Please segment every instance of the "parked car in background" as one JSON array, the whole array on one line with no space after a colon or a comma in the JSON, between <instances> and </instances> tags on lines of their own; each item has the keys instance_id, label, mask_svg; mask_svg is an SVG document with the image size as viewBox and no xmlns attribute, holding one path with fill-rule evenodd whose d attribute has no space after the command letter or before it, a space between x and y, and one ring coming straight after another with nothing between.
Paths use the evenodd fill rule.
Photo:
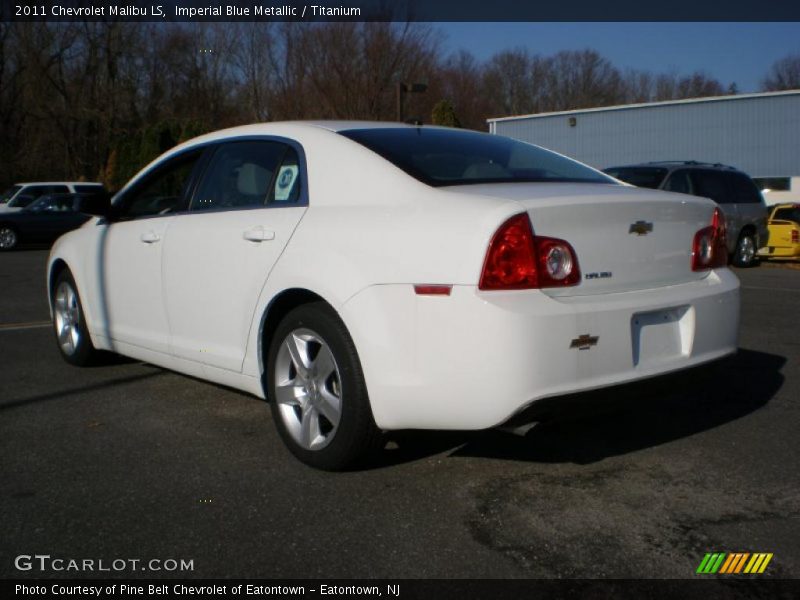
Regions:
<instances>
[{"instance_id":1,"label":"parked car in background","mask_svg":"<svg viewBox=\"0 0 800 600\"><path fill-rule=\"evenodd\" d=\"M719 164L702 163L694 161L668 161L604 168L605 173L632 185L710 198L718 204L725 215L728 249L732 263L741 268L755 265L758 248L767 245L769 234L766 221L767 209L760 191L749 176L735 168Z\"/></svg>"},{"instance_id":2,"label":"parked car in background","mask_svg":"<svg viewBox=\"0 0 800 600\"><path fill-rule=\"evenodd\" d=\"M769 245L759 250L759 255L765 258L778 259L800 259L800 204L788 203L770 207L770 213L768 221L769 235Z\"/></svg>"},{"instance_id":3,"label":"parked car in background","mask_svg":"<svg viewBox=\"0 0 800 600\"><path fill-rule=\"evenodd\" d=\"M754 177L753 180L759 188L767 206L771 211L771 207L780 204L795 204L800 203L800 176L784 177Z\"/></svg>"},{"instance_id":4,"label":"parked car in background","mask_svg":"<svg viewBox=\"0 0 800 600\"><path fill-rule=\"evenodd\" d=\"M0 250L10 250L21 244L34 243L50 243L66 232L79 227L88 220L88 216L77 211L77 202L88 194L49 194L41 196L29 205L19 210L0 214Z\"/></svg>"},{"instance_id":5,"label":"parked car in background","mask_svg":"<svg viewBox=\"0 0 800 600\"><path fill-rule=\"evenodd\" d=\"M297 458L318 468L340 469L381 446L382 431L413 428L475 430L504 424L538 399L637 380L702 364L737 351L740 282L728 268L722 211L710 200L630 187L571 159L510 138L456 129L362 122L261 123L207 134L172 149L147 166L113 198L84 209L100 217L58 239L48 260L48 288L57 345L67 362L87 365L98 350L109 350L268 398L280 436Z\"/></svg>"},{"instance_id":6,"label":"parked car in background","mask_svg":"<svg viewBox=\"0 0 800 600\"><path fill-rule=\"evenodd\" d=\"M29 183L19 183L12 186L0 196L0 213L9 212L22 209L43 195L50 194L84 193L93 194L104 191L104 184L89 182L33 182Z\"/></svg>"}]
</instances>

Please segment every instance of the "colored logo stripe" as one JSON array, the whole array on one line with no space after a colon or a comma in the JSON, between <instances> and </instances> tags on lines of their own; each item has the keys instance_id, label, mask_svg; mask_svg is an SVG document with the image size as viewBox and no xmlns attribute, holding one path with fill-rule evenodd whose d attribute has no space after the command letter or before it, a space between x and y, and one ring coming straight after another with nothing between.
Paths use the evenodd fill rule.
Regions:
<instances>
[{"instance_id":1,"label":"colored logo stripe","mask_svg":"<svg viewBox=\"0 0 800 600\"><path fill-rule=\"evenodd\" d=\"M726 555L725 553L707 553L697 570L697 573L712 574L717 572Z\"/></svg>"},{"instance_id":2,"label":"colored logo stripe","mask_svg":"<svg viewBox=\"0 0 800 600\"><path fill-rule=\"evenodd\" d=\"M725 574L730 574L739 573L744 566L745 562L750 555L749 553L733 553L728 555L728 558L722 566L718 573Z\"/></svg>"},{"instance_id":3,"label":"colored logo stripe","mask_svg":"<svg viewBox=\"0 0 800 600\"><path fill-rule=\"evenodd\" d=\"M767 566L773 557L773 553L757 553L759 554L754 554L750 561L744 569L744 573L764 573Z\"/></svg>"},{"instance_id":4,"label":"colored logo stripe","mask_svg":"<svg viewBox=\"0 0 800 600\"><path fill-rule=\"evenodd\" d=\"M767 566L773 557L773 553L755 553L751 555L750 553L706 553L695 573L702 574L738 574L742 573L749 574L763 574Z\"/></svg>"}]
</instances>

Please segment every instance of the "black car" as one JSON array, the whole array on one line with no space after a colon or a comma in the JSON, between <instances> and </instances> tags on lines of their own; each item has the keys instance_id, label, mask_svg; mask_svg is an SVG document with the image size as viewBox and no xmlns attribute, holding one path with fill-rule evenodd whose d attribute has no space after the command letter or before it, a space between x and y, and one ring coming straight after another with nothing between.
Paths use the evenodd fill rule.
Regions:
<instances>
[{"instance_id":1,"label":"black car","mask_svg":"<svg viewBox=\"0 0 800 600\"><path fill-rule=\"evenodd\" d=\"M73 193L70 194L52 194L43 196L21 210L0 214L0 250L9 250L21 244L28 243L50 243L66 232L79 227L90 218L86 215L76 211L77 201L86 195Z\"/></svg>"}]
</instances>

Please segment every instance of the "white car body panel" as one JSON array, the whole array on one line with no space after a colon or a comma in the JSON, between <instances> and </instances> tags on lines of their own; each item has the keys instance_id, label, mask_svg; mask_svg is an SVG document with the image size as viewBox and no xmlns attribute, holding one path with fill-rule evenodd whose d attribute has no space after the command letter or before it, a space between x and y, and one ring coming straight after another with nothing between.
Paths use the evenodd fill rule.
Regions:
<instances>
[{"instance_id":1,"label":"white car body panel","mask_svg":"<svg viewBox=\"0 0 800 600\"><path fill-rule=\"evenodd\" d=\"M102 251L93 253L92 259L100 261L96 269L102 273L103 291L107 313L104 317L108 324L108 329L111 339L162 353L169 353L169 327L162 291L162 261L164 242L168 229L175 217L137 220L96 227L96 234L102 242Z\"/></svg>"},{"instance_id":2,"label":"white car body panel","mask_svg":"<svg viewBox=\"0 0 800 600\"><path fill-rule=\"evenodd\" d=\"M565 393L594 389L674 371L719 358L736 351L739 309L738 280L729 269L718 270L702 280L670 287L589 297L552 298L539 291L481 292L474 286L455 286L450 297L415 296L409 286L373 286L349 301L341 310L360 352L377 424L386 429L420 428L420 415L424 415L424 427L440 429L481 429L501 424L536 400ZM680 320L659 323L641 318L643 334L636 337L632 323L635 314L669 315L680 310ZM599 337L597 347L583 351L570 347L570 341L583 333ZM635 355L635 339L644 342Z\"/></svg>"},{"instance_id":3,"label":"white car body panel","mask_svg":"<svg viewBox=\"0 0 800 600\"><path fill-rule=\"evenodd\" d=\"M283 207L278 209L240 210L187 214L172 224L165 243L165 259L163 263L164 285L163 291L170 331L170 352L178 357L237 372L241 371L257 300L266 279L290 238L307 207ZM262 231L273 238L258 242L245 239L244 234L251 231ZM214 281L215 285L209 286L208 281Z\"/></svg>"},{"instance_id":4,"label":"white car body panel","mask_svg":"<svg viewBox=\"0 0 800 600\"><path fill-rule=\"evenodd\" d=\"M263 325L273 299L286 290L309 290L330 304L346 324L359 354L376 423L381 428L481 429L498 425L540 398L650 377L712 360L736 351L739 312L738 279L727 269L693 273L690 268L692 236L710 222L714 204L703 199L605 184L500 184L433 188L419 182L368 149L335 133L336 129L392 125L388 124L340 123L315 124L281 123L234 128L192 140L150 164L122 190L122 194L156 163L195 145L240 137L275 136L290 139L303 146L308 180L309 205L182 214L103 225L96 219L62 237L52 248L50 266L61 260L73 271L94 345L264 397ZM610 271L614 277L586 280L571 288L501 292L482 292L477 286L489 241L501 223L520 212L529 213L535 233L564 238L575 247L582 272ZM413 284L452 284L450 296L416 296ZM626 229L640 219L655 222L654 235L638 238ZM570 347L570 341L582 335L598 336L598 345L585 351ZM260 243L243 239L243 232L260 227L276 234ZM142 234L160 235L158 242L142 243Z\"/></svg>"}]
</instances>

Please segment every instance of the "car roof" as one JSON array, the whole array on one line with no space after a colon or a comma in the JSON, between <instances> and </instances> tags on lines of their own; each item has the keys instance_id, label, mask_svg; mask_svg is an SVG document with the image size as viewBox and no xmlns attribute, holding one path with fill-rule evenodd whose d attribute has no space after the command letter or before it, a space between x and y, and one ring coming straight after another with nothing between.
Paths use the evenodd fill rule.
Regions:
<instances>
[{"instance_id":1,"label":"car roof","mask_svg":"<svg viewBox=\"0 0 800 600\"><path fill-rule=\"evenodd\" d=\"M32 182L19 182L12 185L19 186L42 185L84 185L99 186L103 186L103 184L98 182L65 181L64 181L36 181Z\"/></svg>"},{"instance_id":2,"label":"car roof","mask_svg":"<svg viewBox=\"0 0 800 600\"><path fill-rule=\"evenodd\" d=\"M710 163L691 160L681 161L675 160L673 161L655 161L623 165L617 165L603 169L636 168L694 168L715 169L719 170L741 172L735 167L719 163Z\"/></svg>"},{"instance_id":3,"label":"car roof","mask_svg":"<svg viewBox=\"0 0 800 600\"><path fill-rule=\"evenodd\" d=\"M345 120L315 120L311 121L280 121L242 125L215 131L195 137L172 149L189 147L194 145L222 140L232 137L249 136L282 136L300 134L315 130L324 130L336 133L354 129L414 129L420 127L427 129L452 129L437 126L425 125L418 125L396 122Z\"/></svg>"}]
</instances>

